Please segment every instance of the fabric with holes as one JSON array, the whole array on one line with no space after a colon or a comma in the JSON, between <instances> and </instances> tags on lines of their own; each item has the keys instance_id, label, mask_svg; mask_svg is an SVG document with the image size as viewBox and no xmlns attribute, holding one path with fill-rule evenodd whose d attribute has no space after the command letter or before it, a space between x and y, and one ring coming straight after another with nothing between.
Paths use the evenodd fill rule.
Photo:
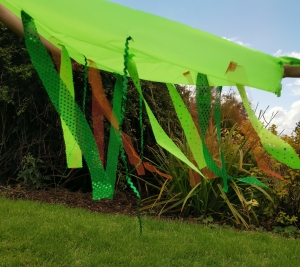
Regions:
<instances>
[{"instance_id":1,"label":"fabric with holes","mask_svg":"<svg viewBox=\"0 0 300 267\"><path fill-rule=\"evenodd\" d=\"M61 80L48 53L42 43L39 36L33 19L29 15L22 11L21 15L24 29L25 43L33 64L38 73L41 80L53 104L61 117L78 143L85 159L91 175L93 191L93 199L97 200L105 198L113 199L114 189L112 181L116 178L107 176L99 159L100 157L96 143L92 132L83 114L70 93L66 86ZM74 120L74 116L70 116L69 111L72 107L74 102L75 121ZM60 97L63 97L65 105L60 108L59 101Z\"/></svg>"}]
</instances>

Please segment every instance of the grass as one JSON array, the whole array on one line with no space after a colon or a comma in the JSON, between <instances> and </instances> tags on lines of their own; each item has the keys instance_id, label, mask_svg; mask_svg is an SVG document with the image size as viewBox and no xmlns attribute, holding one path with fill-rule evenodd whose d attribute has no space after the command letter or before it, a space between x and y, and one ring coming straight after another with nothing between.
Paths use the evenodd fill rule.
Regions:
<instances>
[{"instance_id":1,"label":"grass","mask_svg":"<svg viewBox=\"0 0 300 267\"><path fill-rule=\"evenodd\" d=\"M136 218L119 215L107 215L92 213L79 209L72 209L59 205L42 204L28 201L14 201L0 198L0 266L61 266L137 266L141 267L152 266L240 266L282 266L286 267L299 265L300 257L300 240L287 239L267 233L249 232L240 232L230 229L213 229L203 226L184 223L143 218L144 231L141 237L139 233L138 223Z\"/></svg>"}]
</instances>

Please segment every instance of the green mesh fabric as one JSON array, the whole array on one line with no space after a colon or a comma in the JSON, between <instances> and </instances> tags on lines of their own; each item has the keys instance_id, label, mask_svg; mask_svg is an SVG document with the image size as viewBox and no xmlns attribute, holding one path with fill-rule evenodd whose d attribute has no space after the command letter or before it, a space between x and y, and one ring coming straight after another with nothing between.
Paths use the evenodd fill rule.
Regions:
<instances>
[{"instance_id":1,"label":"green mesh fabric","mask_svg":"<svg viewBox=\"0 0 300 267\"><path fill-rule=\"evenodd\" d=\"M68 52L64 46L62 46L60 72L61 82L61 86L64 87L66 86L69 91L71 96L72 96L73 100L69 105L70 109L69 111L69 115L72 119L74 124L76 124L74 111L75 95L74 89L72 69L71 62ZM82 154L79 146L74 137L67 126L61 117L61 124L63 131L64 140L66 153L67 164L68 168L82 168ZM60 109L66 105L64 95L64 89L60 89L60 93L62 92L59 97L59 103Z\"/></svg>"},{"instance_id":2,"label":"green mesh fabric","mask_svg":"<svg viewBox=\"0 0 300 267\"><path fill-rule=\"evenodd\" d=\"M97 200L105 198L112 199L114 193L114 189L112 185L112 180L116 177L108 177L105 172L99 159L99 152L91 130L84 116L65 85L60 86L61 80L48 53L40 40L34 21L29 15L22 11L21 15L24 29L25 43L33 64L36 69L43 84L53 104L76 140L80 147L89 169L92 181L93 193L93 199ZM69 110L74 103L75 123L74 122L74 116L70 116ZM65 106L59 106L59 97L64 97Z\"/></svg>"},{"instance_id":3,"label":"green mesh fabric","mask_svg":"<svg viewBox=\"0 0 300 267\"><path fill-rule=\"evenodd\" d=\"M233 179L233 177L226 173L225 162L224 157L222 151L221 154L222 169L216 164L213 158L210 153L208 148L205 143L205 137L210 116L211 110L211 90L206 75L198 74L197 78L196 87L196 97L198 110L198 114L202 140L203 150L204 157L206 161L208 167L213 173L217 175L223 179L223 191L226 192L228 191L228 180ZM219 146L221 145L220 124L221 115L220 110L220 97L221 91L218 87L218 91L215 109L216 114L215 115ZM254 177L250 176L249 177L237 178L237 180L250 184L254 184L263 187L267 186Z\"/></svg>"},{"instance_id":4,"label":"green mesh fabric","mask_svg":"<svg viewBox=\"0 0 300 267\"><path fill-rule=\"evenodd\" d=\"M266 129L262 123L258 120L249 103L245 90L244 86L238 84L237 86L245 108L249 117L249 119L252 124L254 129L257 133L261 140L261 142L266 151L270 154L277 160L283 163L292 168L296 169L300 169L300 159L297 154L291 146L283 140Z\"/></svg>"}]
</instances>

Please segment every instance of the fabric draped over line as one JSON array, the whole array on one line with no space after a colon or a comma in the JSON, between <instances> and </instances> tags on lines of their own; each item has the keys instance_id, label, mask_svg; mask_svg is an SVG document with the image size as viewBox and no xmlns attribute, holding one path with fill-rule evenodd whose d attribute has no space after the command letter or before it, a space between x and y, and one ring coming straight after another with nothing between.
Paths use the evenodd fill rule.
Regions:
<instances>
[{"instance_id":1,"label":"fabric draped over line","mask_svg":"<svg viewBox=\"0 0 300 267\"><path fill-rule=\"evenodd\" d=\"M75 6L73 0L53 0L49 1L43 0L0 0L0 3L20 19L20 13L22 9L35 19L36 24L39 34L54 46L60 49L60 45L67 47L71 58L84 65L83 55L94 62L98 69L122 74L124 41L130 35L134 40L131 45L130 52L136 56L135 60L139 70L139 77L145 80L176 84L187 84L187 79L182 75L188 71L195 82L199 72L207 75L208 81L211 86L221 86L241 84L274 93L280 94L283 69L282 65L283 60L237 44L224 39L180 23L103 0L90 0L87 5L86 0L77 0Z\"/></svg>"},{"instance_id":2,"label":"fabric draped over line","mask_svg":"<svg viewBox=\"0 0 300 267\"><path fill-rule=\"evenodd\" d=\"M71 8L71 1L17 0L0 0L2 4L18 17L22 18L26 46L35 67L55 107L60 115L66 147L67 164L69 168L82 167L82 154L86 161L92 178L93 199L113 198L119 153L123 161L126 153L131 164L135 166L138 175L144 175L146 169L171 180L171 175L162 173L149 163L140 158L133 146L129 136L124 133L121 128L125 110L124 102L126 98L124 91L128 74L131 78L144 105L157 143L186 164L203 179L206 179L201 170L207 166L216 176L224 178L223 190L227 193L229 180L234 179L264 187L266 186L256 178L251 176L240 178L232 177L226 173L224 155L220 150L221 167L217 165L210 153L204 140L211 109L215 108L215 117L219 147L221 147L220 118L221 87L218 87L218 96L213 107L210 95L211 85L237 85L239 92L253 128L260 139L265 150L276 159L295 169L300 168L300 159L292 147L265 129L252 110L243 87L246 85L281 95L282 63L298 61L291 58L276 58L181 24L102 0L93 0L87 5L81 0ZM191 151L191 157L184 154L167 135L159 124L143 96L140 78L165 83ZM84 115L75 101L70 57L82 64L85 56L90 61L88 76L92 89L92 105L93 133ZM199 133L187 108L173 84L177 83L186 84L196 84L196 95L200 128ZM117 81L114 89L113 108L107 100L98 68L116 73ZM40 35L61 50L60 76L56 71L53 63L42 43ZM104 145L104 117L110 122L110 133L106 159ZM282 177L263 167L264 171L281 179ZM126 173L130 185L139 198L139 194ZM55 20L49 18L46 14L58 14ZM133 38L130 45L130 56L128 44L130 34ZM111 14L115 15L114 23L108 23L111 19ZM123 59L124 42L126 38L125 56ZM190 41L181 45L181 39ZM95 24L104 26L95 28ZM176 38L179 33L184 36Z\"/></svg>"}]
</instances>

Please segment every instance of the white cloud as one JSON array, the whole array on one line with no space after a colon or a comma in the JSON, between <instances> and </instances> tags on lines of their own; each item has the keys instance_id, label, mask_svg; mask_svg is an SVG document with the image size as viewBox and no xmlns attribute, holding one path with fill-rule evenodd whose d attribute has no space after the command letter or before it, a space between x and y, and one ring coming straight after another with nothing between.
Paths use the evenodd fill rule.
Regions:
<instances>
[{"instance_id":1,"label":"white cloud","mask_svg":"<svg viewBox=\"0 0 300 267\"><path fill-rule=\"evenodd\" d=\"M291 95L296 96L300 96L300 88L295 88L291 90Z\"/></svg>"},{"instance_id":2,"label":"white cloud","mask_svg":"<svg viewBox=\"0 0 300 267\"><path fill-rule=\"evenodd\" d=\"M289 110L287 110L282 107L276 107L272 108L266 112L264 116L268 123L272 116L272 114L274 114L278 111L277 115L275 117L270 124L274 124L278 126L278 131L279 133L283 131L284 130L283 134L285 134L290 135L291 133L295 128L297 122L300 121L300 115L299 117L300 111L300 100L295 102L291 105L291 106Z\"/></svg>"},{"instance_id":3,"label":"white cloud","mask_svg":"<svg viewBox=\"0 0 300 267\"><path fill-rule=\"evenodd\" d=\"M294 82L294 85L300 85L300 79L296 79Z\"/></svg>"},{"instance_id":4,"label":"white cloud","mask_svg":"<svg viewBox=\"0 0 300 267\"><path fill-rule=\"evenodd\" d=\"M293 57L295 58L299 58L300 60L300 52L294 52L296 51L290 52L284 52L280 49L278 49L273 55L277 57L284 56Z\"/></svg>"},{"instance_id":5,"label":"white cloud","mask_svg":"<svg viewBox=\"0 0 300 267\"><path fill-rule=\"evenodd\" d=\"M290 95L295 96L300 96L300 79L296 79L293 83L286 84L283 86L288 87L289 87L289 89Z\"/></svg>"},{"instance_id":6,"label":"white cloud","mask_svg":"<svg viewBox=\"0 0 300 267\"><path fill-rule=\"evenodd\" d=\"M239 41L237 37L230 38L224 37L222 37L222 38L227 40L238 44L244 46L248 47L251 45L249 43L245 43L241 41Z\"/></svg>"}]
</instances>

